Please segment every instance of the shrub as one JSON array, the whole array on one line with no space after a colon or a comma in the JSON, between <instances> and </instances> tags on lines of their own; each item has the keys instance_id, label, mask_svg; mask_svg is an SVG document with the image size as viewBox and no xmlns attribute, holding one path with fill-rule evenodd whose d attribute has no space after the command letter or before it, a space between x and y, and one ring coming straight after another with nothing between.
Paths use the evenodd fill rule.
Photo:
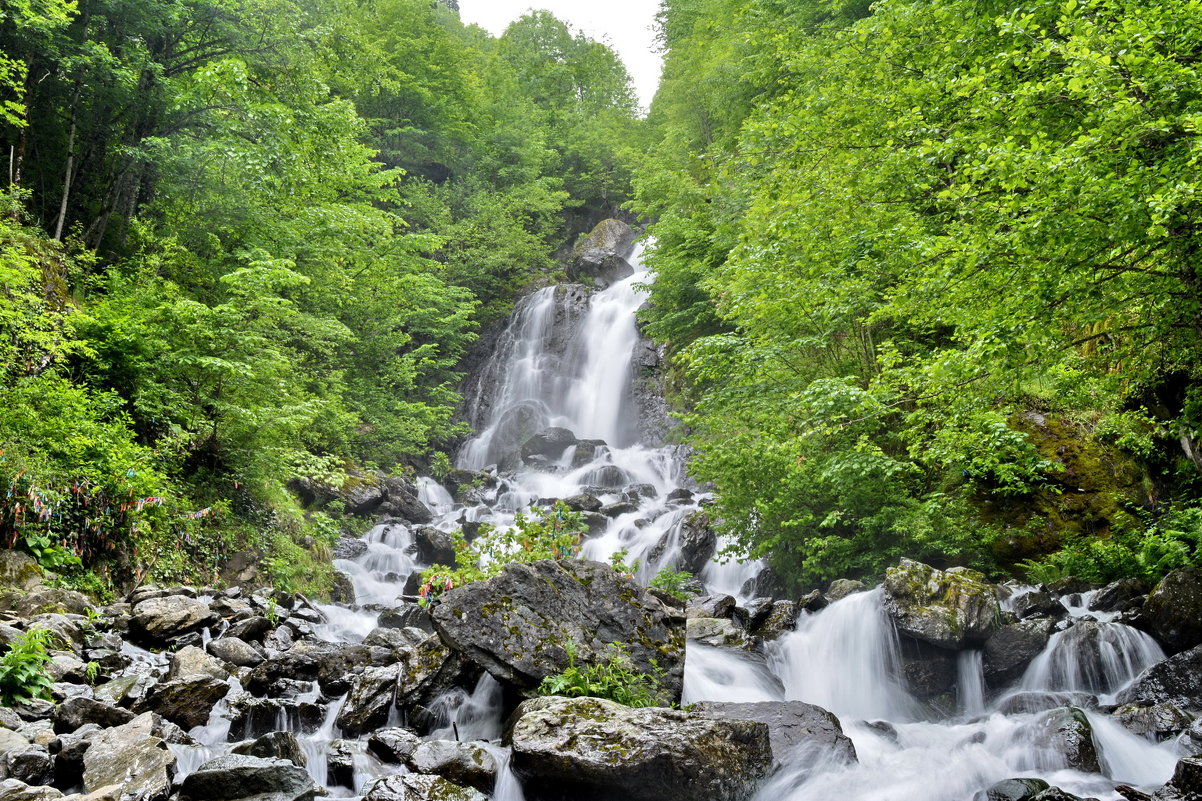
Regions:
<instances>
[{"instance_id":1,"label":"shrub","mask_svg":"<svg viewBox=\"0 0 1202 801\"><path fill-rule=\"evenodd\" d=\"M576 665L576 649L574 641L568 641L565 647L570 665L562 672L546 677L537 689L537 693L542 696L593 697L606 699L631 707L661 706L667 703L661 681L665 671L653 662L654 670L651 674L637 671L630 658L626 646L616 642L610 644L608 652L602 660L593 664L582 666Z\"/></svg>"},{"instance_id":2,"label":"shrub","mask_svg":"<svg viewBox=\"0 0 1202 801\"><path fill-rule=\"evenodd\" d=\"M35 699L50 699L50 687L53 681L44 669L52 657L47 650L59 642L59 636L51 630L34 628L12 641L8 650L0 659L0 705L9 706Z\"/></svg>"}]
</instances>

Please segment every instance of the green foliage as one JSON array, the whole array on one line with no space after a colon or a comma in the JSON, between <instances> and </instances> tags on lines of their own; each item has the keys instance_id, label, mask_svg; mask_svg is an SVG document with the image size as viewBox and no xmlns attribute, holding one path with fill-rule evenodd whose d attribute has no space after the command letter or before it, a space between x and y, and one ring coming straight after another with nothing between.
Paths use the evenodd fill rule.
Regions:
<instances>
[{"instance_id":1,"label":"green foliage","mask_svg":"<svg viewBox=\"0 0 1202 801\"><path fill-rule=\"evenodd\" d=\"M34 628L17 637L0 658L0 703L9 706L36 699L51 700L50 689L53 682L44 669L51 659L48 649L55 647L59 642L59 636L51 630Z\"/></svg>"},{"instance_id":2,"label":"green foliage","mask_svg":"<svg viewBox=\"0 0 1202 801\"><path fill-rule=\"evenodd\" d=\"M610 644L605 655L600 661L582 666L576 665L576 644L569 640L565 645L569 665L564 671L544 678L536 691L541 696L592 697L607 699L631 707L663 706L667 703L662 685L664 671L653 663L653 673L644 673L635 669L625 644L616 642Z\"/></svg>"},{"instance_id":3,"label":"green foliage","mask_svg":"<svg viewBox=\"0 0 1202 801\"><path fill-rule=\"evenodd\" d=\"M452 534L456 555L457 567L434 565L423 571L420 595L424 606L449 589L496 576L509 564L527 564L547 559L567 559L576 557L583 535L589 530L582 513L573 511L558 500L553 507L538 509L534 518L522 513L515 514L514 526L501 528L482 525L478 537L469 544L460 529Z\"/></svg>"},{"instance_id":4,"label":"green foliage","mask_svg":"<svg viewBox=\"0 0 1202 801\"><path fill-rule=\"evenodd\" d=\"M666 592L679 599L686 600L693 596L686 588L694 578L692 573L669 566L658 571L651 579L650 586Z\"/></svg>"}]
</instances>

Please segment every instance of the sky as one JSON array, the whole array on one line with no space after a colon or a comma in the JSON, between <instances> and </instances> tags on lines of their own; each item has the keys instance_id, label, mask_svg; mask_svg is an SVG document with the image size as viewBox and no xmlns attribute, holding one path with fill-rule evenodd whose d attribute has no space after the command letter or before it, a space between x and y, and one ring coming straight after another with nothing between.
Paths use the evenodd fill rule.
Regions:
<instances>
[{"instance_id":1,"label":"sky","mask_svg":"<svg viewBox=\"0 0 1202 801\"><path fill-rule=\"evenodd\" d=\"M603 3L592 0L459 0L460 16L465 23L479 25L498 37L510 23L532 8L545 9L591 38L607 43L619 54L632 77L640 103L645 108L649 105L658 83L661 64L660 56L655 50L652 26L659 4L656 0L609 0Z\"/></svg>"}]
</instances>

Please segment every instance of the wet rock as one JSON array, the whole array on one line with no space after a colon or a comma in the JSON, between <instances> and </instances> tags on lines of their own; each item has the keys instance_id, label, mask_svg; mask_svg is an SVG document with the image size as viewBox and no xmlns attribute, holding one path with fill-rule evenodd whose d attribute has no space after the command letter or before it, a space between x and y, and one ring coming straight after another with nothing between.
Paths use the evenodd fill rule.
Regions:
<instances>
[{"instance_id":1,"label":"wet rock","mask_svg":"<svg viewBox=\"0 0 1202 801\"><path fill-rule=\"evenodd\" d=\"M844 734L837 717L825 709L798 701L782 702L731 703L727 702L703 702L693 705L692 711L714 719L755 721L763 723L768 727L772 751L777 764L786 763L801 756L810 757L819 753L840 763L849 764L858 761L853 742Z\"/></svg>"},{"instance_id":2,"label":"wet rock","mask_svg":"<svg viewBox=\"0 0 1202 801\"><path fill-rule=\"evenodd\" d=\"M230 739L246 739L264 735L279 729L281 721L288 730L307 733L316 732L325 720L325 710L321 704L293 699L265 699L241 698L231 703Z\"/></svg>"},{"instance_id":3,"label":"wet rock","mask_svg":"<svg viewBox=\"0 0 1202 801\"><path fill-rule=\"evenodd\" d=\"M632 709L602 699L588 698L569 699L552 697L529 700L518 708L511 736L513 769L528 780L554 782L567 793L582 796L598 792L635 801L733 801L743 798L772 765L772 754L768 726L756 721L716 720L697 713L661 708Z\"/></svg>"},{"instance_id":4,"label":"wet rock","mask_svg":"<svg viewBox=\"0 0 1202 801\"><path fill-rule=\"evenodd\" d=\"M1049 789L1050 785L1044 780L1036 778L1014 778L998 782L988 788L977 793L973 796L973 801L1029 801L1043 791Z\"/></svg>"},{"instance_id":5,"label":"wet rock","mask_svg":"<svg viewBox=\"0 0 1202 801\"><path fill-rule=\"evenodd\" d=\"M1005 715L1024 714L1032 714L1068 706L1090 709L1097 709L1097 698L1084 693L1030 691L1015 693L1007 696L998 702L997 707L998 711Z\"/></svg>"},{"instance_id":6,"label":"wet rock","mask_svg":"<svg viewBox=\"0 0 1202 801\"><path fill-rule=\"evenodd\" d=\"M736 608L736 599L729 595L715 595L702 598L696 598L691 600L686 612L688 617L694 617L731 618Z\"/></svg>"},{"instance_id":7,"label":"wet rock","mask_svg":"<svg viewBox=\"0 0 1202 801\"><path fill-rule=\"evenodd\" d=\"M826 608L830 603L828 598L819 590L814 590L809 593L798 600L797 604L799 609L807 612L814 613Z\"/></svg>"},{"instance_id":8,"label":"wet rock","mask_svg":"<svg viewBox=\"0 0 1202 801\"><path fill-rule=\"evenodd\" d=\"M352 736L362 734L377 728L385 722L395 698L397 685L401 670L400 666L394 665L389 667L365 668L352 682L351 688L337 716L336 722L343 732Z\"/></svg>"},{"instance_id":9,"label":"wet rock","mask_svg":"<svg viewBox=\"0 0 1202 801\"><path fill-rule=\"evenodd\" d=\"M289 732L275 731L264 735L254 740L236 745L231 748L231 752L235 754L272 759L282 759L291 762L298 767L305 767L308 762L295 735Z\"/></svg>"},{"instance_id":10,"label":"wet rock","mask_svg":"<svg viewBox=\"0 0 1202 801\"><path fill-rule=\"evenodd\" d=\"M603 504L597 497L585 493L581 493L562 500L569 509L579 512L597 512L601 509Z\"/></svg>"},{"instance_id":11,"label":"wet rock","mask_svg":"<svg viewBox=\"0 0 1202 801\"><path fill-rule=\"evenodd\" d=\"M753 632L755 636L766 642L775 640L787 633L795 629L799 613L797 606L794 602L785 600L773 602L768 615L764 620Z\"/></svg>"},{"instance_id":12,"label":"wet rock","mask_svg":"<svg viewBox=\"0 0 1202 801\"><path fill-rule=\"evenodd\" d=\"M769 597L756 597L748 601L741 607L736 607L732 618L747 630L751 630L761 625L770 613L772 609L773 600Z\"/></svg>"},{"instance_id":13,"label":"wet rock","mask_svg":"<svg viewBox=\"0 0 1202 801\"><path fill-rule=\"evenodd\" d=\"M122 725L134 719L134 714L127 710L98 700L84 697L74 697L63 702L55 708L53 717L55 732L68 733L88 724L97 724L106 728Z\"/></svg>"},{"instance_id":14,"label":"wet rock","mask_svg":"<svg viewBox=\"0 0 1202 801\"><path fill-rule=\"evenodd\" d=\"M428 635L419 629L376 628L364 638L363 645L384 648L397 653L404 651L423 641Z\"/></svg>"},{"instance_id":15,"label":"wet rock","mask_svg":"<svg viewBox=\"0 0 1202 801\"><path fill-rule=\"evenodd\" d=\"M658 496L658 492L653 484L645 483L628 485L623 491L624 496L630 501L635 502L645 498L650 499Z\"/></svg>"},{"instance_id":16,"label":"wet rock","mask_svg":"<svg viewBox=\"0 0 1202 801\"><path fill-rule=\"evenodd\" d=\"M531 464L535 457L553 462L559 460L567 449L577 444L577 437L573 432L565 428L555 427L550 427L528 438L521 446L521 455L524 462Z\"/></svg>"},{"instance_id":17,"label":"wet rock","mask_svg":"<svg viewBox=\"0 0 1202 801\"><path fill-rule=\"evenodd\" d=\"M1155 793L1153 797L1157 801L1196 801L1202 797L1202 755L1195 755L1178 760L1172 779L1162 788Z\"/></svg>"},{"instance_id":18,"label":"wet rock","mask_svg":"<svg viewBox=\"0 0 1202 801\"><path fill-rule=\"evenodd\" d=\"M0 758L0 765L6 777L19 780L29 785L49 785L53 776L53 760L46 748L40 745L29 744L24 747L7 751Z\"/></svg>"},{"instance_id":19,"label":"wet rock","mask_svg":"<svg viewBox=\"0 0 1202 801\"><path fill-rule=\"evenodd\" d=\"M482 670L460 653L451 651L436 634L404 653L396 693L396 705L407 717L410 724L424 731L436 724L437 716L430 708L438 698L453 688L474 686Z\"/></svg>"},{"instance_id":20,"label":"wet rock","mask_svg":"<svg viewBox=\"0 0 1202 801\"><path fill-rule=\"evenodd\" d=\"M601 514L609 518L616 518L622 515L629 514L638 511L638 506L634 503L627 501L619 501L604 506L599 510Z\"/></svg>"},{"instance_id":21,"label":"wet rock","mask_svg":"<svg viewBox=\"0 0 1202 801\"><path fill-rule=\"evenodd\" d=\"M355 537L342 536L333 549L333 559L354 560L366 554L369 549L369 544L363 539Z\"/></svg>"},{"instance_id":22,"label":"wet rock","mask_svg":"<svg viewBox=\"0 0 1202 801\"><path fill-rule=\"evenodd\" d=\"M385 493L384 501L376 512L380 514L394 516L415 524L425 524L433 521L433 513L420 501L418 488L412 480L399 476L383 478Z\"/></svg>"},{"instance_id":23,"label":"wet rock","mask_svg":"<svg viewBox=\"0 0 1202 801\"><path fill-rule=\"evenodd\" d=\"M428 611L424 608L414 603L409 603L399 607L382 612L377 620L377 625L382 628L394 628L398 629L411 628L418 628L430 634L434 633L433 625Z\"/></svg>"},{"instance_id":24,"label":"wet rock","mask_svg":"<svg viewBox=\"0 0 1202 801\"><path fill-rule=\"evenodd\" d=\"M698 511L685 518L680 524L679 537L680 551L679 568L698 576L713 558L717 549L717 535L712 526L711 520L706 512Z\"/></svg>"},{"instance_id":25,"label":"wet rock","mask_svg":"<svg viewBox=\"0 0 1202 801\"><path fill-rule=\"evenodd\" d=\"M688 503L692 502L695 496L691 490L683 487L679 487L669 492L666 498L667 501L677 503Z\"/></svg>"},{"instance_id":26,"label":"wet rock","mask_svg":"<svg viewBox=\"0 0 1202 801\"><path fill-rule=\"evenodd\" d=\"M1139 578L1129 577L1114 582L1104 587L1093 596L1088 609L1106 612L1125 612L1142 607L1149 590L1148 584Z\"/></svg>"},{"instance_id":27,"label":"wet rock","mask_svg":"<svg viewBox=\"0 0 1202 801\"><path fill-rule=\"evenodd\" d=\"M852 594L867 590L867 585L861 581L849 579L835 579L830 585L825 594L827 599L832 602L840 600Z\"/></svg>"},{"instance_id":28,"label":"wet rock","mask_svg":"<svg viewBox=\"0 0 1202 801\"><path fill-rule=\"evenodd\" d=\"M15 778L11 778L0 781L0 801L56 801L62 798L62 793L53 787L28 785Z\"/></svg>"},{"instance_id":29,"label":"wet rock","mask_svg":"<svg viewBox=\"0 0 1202 801\"><path fill-rule=\"evenodd\" d=\"M729 619L696 617L687 619L686 630L686 638L690 641L719 648L749 649L753 644L751 639L742 628Z\"/></svg>"},{"instance_id":30,"label":"wet rock","mask_svg":"<svg viewBox=\"0 0 1202 801\"><path fill-rule=\"evenodd\" d=\"M186 729L206 724L213 708L229 692L230 687L224 680L202 675L195 675L156 684L134 707L135 712L154 712Z\"/></svg>"},{"instance_id":31,"label":"wet rock","mask_svg":"<svg viewBox=\"0 0 1202 801\"><path fill-rule=\"evenodd\" d=\"M216 623L218 618L203 601L180 595L146 599L134 605L131 621L131 635L143 642L155 646L163 646L173 639Z\"/></svg>"},{"instance_id":32,"label":"wet rock","mask_svg":"<svg viewBox=\"0 0 1202 801\"><path fill-rule=\"evenodd\" d=\"M1134 733L1160 741L1189 729L1192 721L1191 716L1172 704L1162 703L1149 705L1128 704L1115 708L1112 714L1125 728Z\"/></svg>"},{"instance_id":33,"label":"wet rock","mask_svg":"<svg viewBox=\"0 0 1202 801\"><path fill-rule=\"evenodd\" d=\"M316 795L316 787L305 770L284 759L271 759L232 754L210 760L183 779L180 791L180 801L239 801L252 798L256 801L313 801Z\"/></svg>"},{"instance_id":34,"label":"wet rock","mask_svg":"<svg viewBox=\"0 0 1202 801\"><path fill-rule=\"evenodd\" d=\"M573 469L589 464L608 452L608 445L604 440L579 440L576 444L571 463Z\"/></svg>"},{"instance_id":35,"label":"wet rock","mask_svg":"<svg viewBox=\"0 0 1202 801\"><path fill-rule=\"evenodd\" d=\"M476 744L442 740L421 742L404 760L404 764L415 773L436 775L462 786L472 787L486 793L493 792L497 770L496 762L488 751Z\"/></svg>"},{"instance_id":36,"label":"wet rock","mask_svg":"<svg viewBox=\"0 0 1202 801\"><path fill-rule=\"evenodd\" d=\"M954 706L954 694L958 679L958 658L956 653L907 636L899 636L901 662L900 666L903 682L907 690L919 700L933 702L940 708L947 707L949 712Z\"/></svg>"},{"instance_id":37,"label":"wet rock","mask_svg":"<svg viewBox=\"0 0 1202 801\"><path fill-rule=\"evenodd\" d=\"M488 801L488 797L477 790L457 785L439 776L410 775L390 776L378 780L370 788L362 801Z\"/></svg>"},{"instance_id":38,"label":"wet rock","mask_svg":"<svg viewBox=\"0 0 1202 801\"><path fill-rule=\"evenodd\" d=\"M1185 710L1197 712L1202 710L1202 645L1175 655L1145 670L1127 687L1117 694L1116 701L1119 705L1138 703L1149 705L1167 703Z\"/></svg>"},{"instance_id":39,"label":"wet rock","mask_svg":"<svg viewBox=\"0 0 1202 801\"><path fill-rule=\"evenodd\" d=\"M85 792L91 793L113 784L122 785L122 801L160 801L170 795L176 760L163 740L154 734L155 724L153 715L146 713L123 725L102 730L94 735L84 755L83 781Z\"/></svg>"},{"instance_id":40,"label":"wet rock","mask_svg":"<svg viewBox=\"0 0 1202 801\"><path fill-rule=\"evenodd\" d=\"M1052 633L1054 622L1048 618L1037 618L1003 626L994 632L985 643L983 657L984 678L989 687L998 689L1012 685L1020 679L1032 660L1044 650Z\"/></svg>"},{"instance_id":41,"label":"wet rock","mask_svg":"<svg viewBox=\"0 0 1202 801\"><path fill-rule=\"evenodd\" d=\"M590 278L594 280L598 287L604 287L633 275L635 270L626 259L631 254L636 233L627 224L618 220L608 219L600 222L574 249L566 270L570 279L575 280Z\"/></svg>"},{"instance_id":42,"label":"wet rock","mask_svg":"<svg viewBox=\"0 0 1202 801\"><path fill-rule=\"evenodd\" d=\"M407 729L399 728L392 728L373 732L368 739L367 750L385 763L395 764L402 763L422 742L421 738L415 733Z\"/></svg>"},{"instance_id":43,"label":"wet rock","mask_svg":"<svg viewBox=\"0 0 1202 801\"><path fill-rule=\"evenodd\" d=\"M1031 591L1017 597L1010 604L1011 609L1020 620L1038 617L1044 617L1059 620L1067 616L1068 611L1056 596L1046 592L1036 591Z\"/></svg>"},{"instance_id":44,"label":"wet rock","mask_svg":"<svg viewBox=\"0 0 1202 801\"><path fill-rule=\"evenodd\" d=\"M1034 796L1030 801L1099 801L1095 798L1088 798L1084 799L1065 791L1058 787L1051 787Z\"/></svg>"},{"instance_id":45,"label":"wet rock","mask_svg":"<svg viewBox=\"0 0 1202 801\"><path fill-rule=\"evenodd\" d=\"M943 571L904 558L898 566L888 570L884 584L886 609L901 632L945 649L956 650L983 643L998 625L999 609L993 587L986 582L982 573L960 568Z\"/></svg>"},{"instance_id":46,"label":"wet rock","mask_svg":"<svg viewBox=\"0 0 1202 801\"><path fill-rule=\"evenodd\" d=\"M30 744L28 740L16 732L5 728L0 728L0 754L13 750L23 749Z\"/></svg>"},{"instance_id":47,"label":"wet rock","mask_svg":"<svg viewBox=\"0 0 1202 801\"><path fill-rule=\"evenodd\" d=\"M456 565L454 543L450 534L435 528L423 525L414 532L414 553L419 563L429 565L437 564L452 566Z\"/></svg>"},{"instance_id":48,"label":"wet rock","mask_svg":"<svg viewBox=\"0 0 1202 801\"><path fill-rule=\"evenodd\" d=\"M207 651L218 659L233 666L254 668L265 661L265 654L249 643L237 637L222 637L211 641L206 646Z\"/></svg>"},{"instance_id":49,"label":"wet rock","mask_svg":"<svg viewBox=\"0 0 1202 801\"><path fill-rule=\"evenodd\" d=\"M1053 709L1039 716L1031 728L1032 742L1037 750L1035 761L1038 767L1051 770L1066 768L1092 773L1100 772L1100 764L1093 740L1091 726L1083 711L1074 707Z\"/></svg>"},{"instance_id":50,"label":"wet rock","mask_svg":"<svg viewBox=\"0 0 1202 801\"><path fill-rule=\"evenodd\" d=\"M590 664L606 658L614 641L628 644L630 657L636 671L652 672L652 660L664 671L665 701L679 700L683 673L685 633L684 613L662 602L642 587L602 563L579 560L545 560L531 564L512 564L495 578L453 589L442 595L431 611L435 626L445 643L500 679L532 690L547 676L561 671L569 665L564 643L575 642L577 664Z\"/></svg>"},{"instance_id":51,"label":"wet rock","mask_svg":"<svg viewBox=\"0 0 1202 801\"><path fill-rule=\"evenodd\" d=\"M1175 570L1166 575L1147 598L1142 610L1148 628L1169 654L1175 654L1202 644L1202 568L1189 567Z\"/></svg>"},{"instance_id":52,"label":"wet rock","mask_svg":"<svg viewBox=\"0 0 1202 801\"><path fill-rule=\"evenodd\" d=\"M274 628L266 616L257 615L231 624L223 636L229 638L241 639L247 642L262 642L263 638Z\"/></svg>"},{"instance_id":53,"label":"wet rock","mask_svg":"<svg viewBox=\"0 0 1202 801\"><path fill-rule=\"evenodd\" d=\"M355 753L351 744L344 740L332 740L327 749L327 766L326 785L331 787L338 786L354 789L355 766L354 761Z\"/></svg>"}]
</instances>

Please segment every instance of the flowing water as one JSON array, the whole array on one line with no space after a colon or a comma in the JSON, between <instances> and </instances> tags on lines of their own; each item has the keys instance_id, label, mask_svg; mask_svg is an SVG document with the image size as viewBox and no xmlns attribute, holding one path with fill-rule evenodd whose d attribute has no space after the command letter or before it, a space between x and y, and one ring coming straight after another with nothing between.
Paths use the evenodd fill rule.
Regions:
<instances>
[{"instance_id":1,"label":"flowing water","mask_svg":"<svg viewBox=\"0 0 1202 801\"><path fill-rule=\"evenodd\" d=\"M852 594L816 614L804 613L795 630L767 646L764 654L689 644L683 702L800 700L832 710L839 718L859 757L853 765L812 746L780 757L783 764L761 789L754 801L965 801L997 780L1036 775L1073 793L1111 800L1116 780L1153 788L1169 778L1176 758L1172 747L1132 735L1103 713L1085 710L1103 772L1073 770L1040 738L1039 711L1002 713L1001 708L1016 694L1090 693L1105 702L1163 654L1147 636L1096 614L1057 633L1014 689L990 695L985 689L981 650L963 651L956 664L955 712L942 714L911 696L900 681L902 661L897 634L882 607L880 590ZM637 578L644 581L680 557L681 526L708 496L685 475L683 452L646 434L647 408L638 388L640 341L634 314L647 295L639 286L649 278L634 254L636 274L598 293L579 286L544 288L521 301L466 402L467 418L480 434L462 447L456 463L463 469L491 471L496 484L474 489L463 504L431 478L419 479L420 500L433 511L432 526L449 532L469 521L511 526L515 515L541 500L590 493L606 505L583 546L582 557L606 561L619 551L641 564ZM380 610L399 605L406 582L423 567L413 557L414 528L395 522L368 532L362 554L335 563L352 580L355 605L323 605L318 635L331 642L360 643L376 626ZM430 738L483 742L500 767L494 801L523 801L522 787L509 769L509 752L499 746L503 690L485 674L472 691L451 691L436 702ZM334 719L342 700L333 699L321 724L311 731L283 715L279 726L298 735L315 781L325 784L331 750L341 736ZM228 750L229 703L220 703L209 725L192 731L200 747L176 747L184 774L208 757ZM762 565L713 560L699 576L709 591L748 600L750 582ZM569 429L577 442L555 458L522 459L521 444L547 428ZM330 788L336 797L361 792L367 779L404 769L375 762L359 742L349 743L356 767L354 787ZM1087 599L1069 610L1074 617L1084 615Z\"/></svg>"}]
</instances>

